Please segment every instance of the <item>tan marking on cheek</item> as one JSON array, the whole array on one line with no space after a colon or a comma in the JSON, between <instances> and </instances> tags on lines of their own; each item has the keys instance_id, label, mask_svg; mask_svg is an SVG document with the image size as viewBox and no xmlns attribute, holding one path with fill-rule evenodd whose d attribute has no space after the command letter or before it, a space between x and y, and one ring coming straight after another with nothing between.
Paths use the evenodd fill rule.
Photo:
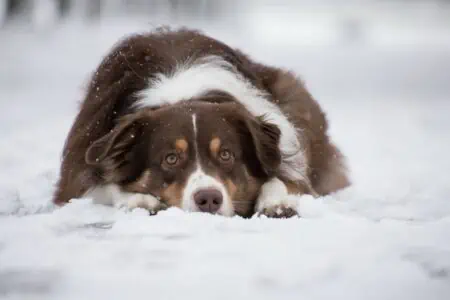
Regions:
<instances>
[{"instance_id":1,"label":"tan marking on cheek","mask_svg":"<svg viewBox=\"0 0 450 300\"><path fill-rule=\"evenodd\" d=\"M214 157L217 157L218 154L220 149L221 143L221 142L220 138L216 137L212 139L210 143L210 150Z\"/></svg>"},{"instance_id":2,"label":"tan marking on cheek","mask_svg":"<svg viewBox=\"0 0 450 300\"><path fill-rule=\"evenodd\" d=\"M163 190L161 194L162 200L168 204L170 206L181 207L182 197L183 192L185 187L177 183L173 183L169 185L164 189Z\"/></svg>"},{"instance_id":3,"label":"tan marking on cheek","mask_svg":"<svg viewBox=\"0 0 450 300\"><path fill-rule=\"evenodd\" d=\"M234 195L233 203L234 207L235 213L244 217L251 217L254 213L254 207L261 187L263 183L258 179L250 175L247 169L244 168L243 172L245 176L241 181L246 182L242 184L240 180L241 185L235 185L236 191Z\"/></svg>"},{"instance_id":4,"label":"tan marking on cheek","mask_svg":"<svg viewBox=\"0 0 450 300\"><path fill-rule=\"evenodd\" d=\"M251 175L246 167L244 168L244 172L247 184L247 197L252 198L254 198L255 201L258 193L259 195L259 192L263 183L262 181L256 178Z\"/></svg>"},{"instance_id":5,"label":"tan marking on cheek","mask_svg":"<svg viewBox=\"0 0 450 300\"><path fill-rule=\"evenodd\" d=\"M137 180L125 186L124 189L127 191L137 193L144 193L147 191L150 184L151 178L151 171L149 170L145 170L139 177Z\"/></svg>"},{"instance_id":6,"label":"tan marking on cheek","mask_svg":"<svg viewBox=\"0 0 450 300\"><path fill-rule=\"evenodd\" d=\"M227 190L231 200L234 200L236 195L237 187L231 179L226 179L225 182L225 186Z\"/></svg>"},{"instance_id":7,"label":"tan marking on cheek","mask_svg":"<svg viewBox=\"0 0 450 300\"><path fill-rule=\"evenodd\" d=\"M237 187L232 180L228 178L224 180L217 175L216 175L212 177L216 178L215 179L224 185L230 200L231 201L233 201L237 190Z\"/></svg>"},{"instance_id":8,"label":"tan marking on cheek","mask_svg":"<svg viewBox=\"0 0 450 300\"><path fill-rule=\"evenodd\" d=\"M175 143L175 146L178 151L182 152L186 152L188 148L188 143L185 139L181 138L183 139L177 139Z\"/></svg>"}]
</instances>

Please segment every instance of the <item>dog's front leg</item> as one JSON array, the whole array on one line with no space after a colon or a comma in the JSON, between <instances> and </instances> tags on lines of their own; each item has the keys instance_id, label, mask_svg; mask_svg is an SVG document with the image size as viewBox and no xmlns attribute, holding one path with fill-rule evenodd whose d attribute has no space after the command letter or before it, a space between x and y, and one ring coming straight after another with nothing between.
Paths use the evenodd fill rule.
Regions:
<instances>
[{"instance_id":1,"label":"dog's front leg","mask_svg":"<svg viewBox=\"0 0 450 300\"><path fill-rule=\"evenodd\" d=\"M260 216L264 215L271 218L288 218L296 216L299 216L298 210L299 198L293 195L299 195L307 193L307 188L301 184L294 184L289 182L285 182L276 177L263 184L255 208L256 214Z\"/></svg>"},{"instance_id":2,"label":"dog's front leg","mask_svg":"<svg viewBox=\"0 0 450 300\"><path fill-rule=\"evenodd\" d=\"M132 210L136 208L142 208L147 210L152 215L157 214L159 211L167 209L167 205L154 196L149 194L127 192L120 189L118 185L112 184L107 184L109 185L98 186L86 193L85 197L92 198L93 202L98 204L111 205L118 208L123 208L127 210Z\"/></svg>"}]
</instances>

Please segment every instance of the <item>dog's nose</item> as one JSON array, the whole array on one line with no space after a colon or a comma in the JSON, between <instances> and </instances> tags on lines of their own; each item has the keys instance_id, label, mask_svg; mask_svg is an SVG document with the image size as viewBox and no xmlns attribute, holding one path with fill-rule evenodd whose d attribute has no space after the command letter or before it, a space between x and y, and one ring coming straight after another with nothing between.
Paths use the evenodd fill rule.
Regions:
<instances>
[{"instance_id":1,"label":"dog's nose","mask_svg":"<svg viewBox=\"0 0 450 300\"><path fill-rule=\"evenodd\" d=\"M223 201L223 198L222 194L219 190L211 188L207 188L209 189L204 189L197 191L194 195L194 200L196 204L200 211L204 212L215 213L218 211Z\"/></svg>"}]
</instances>

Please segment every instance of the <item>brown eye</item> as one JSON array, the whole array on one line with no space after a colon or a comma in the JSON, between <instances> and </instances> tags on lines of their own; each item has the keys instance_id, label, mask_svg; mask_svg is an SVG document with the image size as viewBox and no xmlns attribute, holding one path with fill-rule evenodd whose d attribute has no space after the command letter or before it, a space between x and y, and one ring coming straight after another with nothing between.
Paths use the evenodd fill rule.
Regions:
<instances>
[{"instance_id":1,"label":"brown eye","mask_svg":"<svg viewBox=\"0 0 450 300\"><path fill-rule=\"evenodd\" d=\"M228 150L222 150L221 152L220 150L219 156L222 161L229 161L232 157L232 153Z\"/></svg>"},{"instance_id":2,"label":"brown eye","mask_svg":"<svg viewBox=\"0 0 450 300\"><path fill-rule=\"evenodd\" d=\"M166 163L170 165L175 165L178 161L178 156L176 154L172 153L170 154L168 154L165 158Z\"/></svg>"}]
</instances>

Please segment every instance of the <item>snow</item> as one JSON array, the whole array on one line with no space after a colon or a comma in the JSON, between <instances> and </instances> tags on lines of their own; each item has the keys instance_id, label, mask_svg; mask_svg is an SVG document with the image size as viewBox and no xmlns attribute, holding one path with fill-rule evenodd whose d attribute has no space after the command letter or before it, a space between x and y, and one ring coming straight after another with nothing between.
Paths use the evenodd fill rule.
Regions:
<instances>
[{"instance_id":1,"label":"snow","mask_svg":"<svg viewBox=\"0 0 450 300\"><path fill-rule=\"evenodd\" d=\"M57 174L62 146L89 76L107 49L123 34L137 29L148 28L148 24L126 21L89 27L79 24L67 24L55 30L38 33L16 28L0 31L2 64L0 75L0 299L288 299L448 299L450 292L450 190L449 85L450 53L448 48L419 43L415 45L314 45L288 42L289 47L258 39L264 35L247 36L245 30L226 30L221 26L204 26L208 31L268 63L289 67L297 71L328 114L333 138L348 157L353 183L352 187L335 195L319 199L299 198L299 209L303 218L283 220L253 218L249 220L183 212L174 208L149 218L142 209L127 213L110 207L93 205L88 199L82 199L56 210L49 202Z\"/></svg>"}]
</instances>

